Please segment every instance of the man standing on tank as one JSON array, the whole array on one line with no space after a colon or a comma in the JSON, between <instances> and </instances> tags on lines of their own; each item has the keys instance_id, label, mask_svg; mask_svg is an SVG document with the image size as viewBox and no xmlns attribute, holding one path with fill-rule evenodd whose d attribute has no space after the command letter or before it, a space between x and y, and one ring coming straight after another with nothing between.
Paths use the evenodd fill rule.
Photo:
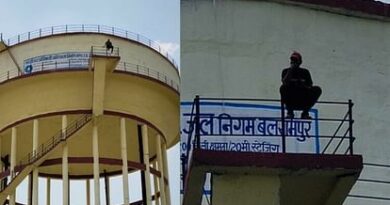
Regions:
<instances>
[{"instance_id":1,"label":"man standing on tank","mask_svg":"<svg viewBox=\"0 0 390 205\"><path fill-rule=\"evenodd\" d=\"M322 92L321 88L317 86L313 86L312 79L310 73L307 69L299 67L302 63L302 58L301 54L297 52L293 52L290 58L290 68L285 68L282 72L282 86L280 87L280 91L282 103L286 104L287 114L287 118L294 118L294 110L302 110L301 117L303 119L311 119L309 112L312 106L316 103Z\"/></svg>"},{"instance_id":2,"label":"man standing on tank","mask_svg":"<svg viewBox=\"0 0 390 205\"><path fill-rule=\"evenodd\" d=\"M113 53L113 49L114 49L112 42L111 43L110 39L109 39L105 42L106 50L109 51L111 50L111 55Z\"/></svg>"}]
</instances>

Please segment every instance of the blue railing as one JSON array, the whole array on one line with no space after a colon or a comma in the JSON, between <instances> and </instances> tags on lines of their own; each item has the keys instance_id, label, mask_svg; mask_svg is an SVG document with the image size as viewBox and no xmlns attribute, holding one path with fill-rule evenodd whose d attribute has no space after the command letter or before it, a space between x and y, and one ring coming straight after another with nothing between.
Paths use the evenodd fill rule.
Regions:
<instances>
[{"instance_id":1,"label":"blue railing","mask_svg":"<svg viewBox=\"0 0 390 205\"><path fill-rule=\"evenodd\" d=\"M122 29L103 25L79 24L72 24L70 25L62 25L43 28L36 30L17 35L7 40L2 39L8 46L12 46L30 40L48 36L60 34L85 32L86 33L98 33L107 34L135 41L151 48L158 52L165 57L178 69L177 63L171 55L166 51L156 42L142 35ZM0 40L3 38L1 35Z\"/></svg>"},{"instance_id":2,"label":"blue railing","mask_svg":"<svg viewBox=\"0 0 390 205\"><path fill-rule=\"evenodd\" d=\"M185 178L188 171L193 150L198 149L221 151L258 152L291 153L320 154L330 154L353 155L353 143L355 139L353 135L352 101L344 102L335 102L323 101L317 102L315 108L310 111L313 119L287 119L284 115L285 110L284 105L280 103L280 100L268 99L219 98L200 98L198 95L193 101L191 110L187 116L187 124L185 129L182 129L182 133L187 135L187 139L182 140L182 146L186 150L181 153L183 186L185 186ZM231 107L239 107L239 111L232 113L226 112ZM209 110L215 105L219 111L215 113ZM260 112L261 109L267 110L268 114ZM320 115L319 110L325 110ZM241 138L240 142L234 141Z\"/></svg>"}]
</instances>

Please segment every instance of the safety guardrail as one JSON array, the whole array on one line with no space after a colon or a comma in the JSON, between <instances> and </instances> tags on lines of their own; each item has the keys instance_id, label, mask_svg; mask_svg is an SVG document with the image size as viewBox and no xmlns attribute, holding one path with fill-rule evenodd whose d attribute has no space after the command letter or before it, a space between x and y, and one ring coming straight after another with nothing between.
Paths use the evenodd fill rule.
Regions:
<instances>
[{"instance_id":1,"label":"safety guardrail","mask_svg":"<svg viewBox=\"0 0 390 205\"><path fill-rule=\"evenodd\" d=\"M41 72L46 71L81 69L89 69L89 60L82 61L78 60L68 60L66 61L45 62L34 65L32 69L27 72L22 72L15 69L7 71L0 73L0 83L4 82L11 79L23 76L27 76L32 74ZM125 72L132 73L152 78L170 87L179 92L180 92L179 83L174 81L165 74L154 69L144 66L131 63L123 62L119 62L115 70Z\"/></svg>"},{"instance_id":2,"label":"safety guardrail","mask_svg":"<svg viewBox=\"0 0 390 205\"><path fill-rule=\"evenodd\" d=\"M353 187L357 187L351 191L348 195L346 200L349 202L353 202L355 200L361 202L365 202L365 204L370 204L374 205L387 204L390 202L390 178L388 174L390 170L390 165L386 164L382 164L365 162L363 164L363 171Z\"/></svg>"},{"instance_id":3,"label":"safety guardrail","mask_svg":"<svg viewBox=\"0 0 390 205\"><path fill-rule=\"evenodd\" d=\"M89 114L87 114L72 122L63 130L61 129L58 133L54 135L45 142L40 145L37 149L29 153L20 159L15 167L14 171L12 174L9 168L1 173L0 172L1 179L10 175L11 179L10 183L12 183L14 178L20 173L22 172L24 168L32 164L37 161L43 157L53 149L62 141L66 140L90 121L93 117ZM6 187L2 187L3 191Z\"/></svg>"},{"instance_id":4,"label":"safety guardrail","mask_svg":"<svg viewBox=\"0 0 390 205\"><path fill-rule=\"evenodd\" d=\"M149 47L158 52L165 57L178 69L177 63L171 55L165 50L156 42L142 35L122 29L103 25L81 24L72 24L70 25L63 25L41 28L40 29L24 33L8 39L3 41L9 46L12 46L23 42L39 38L53 35L71 33L78 33L82 32L89 33L98 33L107 34L135 41Z\"/></svg>"},{"instance_id":5,"label":"safety guardrail","mask_svg":"<svg viewBox=\"0 0 390 205\"><path fill-rule=\"evenodd\" d=\"M256 152L324 154L353 155L353 145L355 138L353 134L352 101L344 102L319 101L311 111L313 119L287 119L284 114L286 110L280 100L272 99L217 98L202 98L197 95L192 104L191 111L188 111L186 122L188 127L181 131L188 136L183 140L182 147L185 147L185 151L181 155L183 186L188 168L193 149L223 151ZM239 103L243 108L240 110L229 114L229 106L237 107ZM214 106L215 104L219 106L217 114L207 109L207 106ZM252 107L260 107L269 113L263 114L259 111ZM318 113L320 110L326 110L327 112ZM240 138L242 141L234 141ZM269 112L272 112L271 117Z\"/></svg>"},{"instance_id":6,"label":"safety guardrail","mask_svg":"<svg viewBox=\"0 0 390 205\"><path fill-rule=\"evenodd\" d=\"M119 47L108 48L104 46L92 46L91 49L91 56L96 56L115 57L119 57Z\"/></svg>"}]
</instances>

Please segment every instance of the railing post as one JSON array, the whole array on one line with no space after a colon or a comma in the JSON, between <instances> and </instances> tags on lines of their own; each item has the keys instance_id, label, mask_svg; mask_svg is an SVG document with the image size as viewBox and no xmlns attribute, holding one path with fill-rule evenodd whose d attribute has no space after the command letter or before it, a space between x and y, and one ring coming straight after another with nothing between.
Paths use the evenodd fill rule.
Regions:
<instances>
[{"instance_id":1,"label":"railing post","mask_svg":"<svg viewBox=\"0 0 390 205\"><path fill-rule=\"evenodd\" d=\"M30 32L28 32L28 40L30 40Z\"/></svg>"},{"instance_id":2,"label":"railing post","mask_svg":"<svg viewBox=\"0 0 390 205\"><path fill-rule=\"evenodd\" d=\"M354 139L353 134L353 124L352 111L353 103L351 99L349 99L348 102L348 107L349 123L349 144L350 154L353 155L353 143Z\"/></svg>"},{"instance_id":3,"label":"railing post","mask_svg":"<svg viewBox=\"0 0 390 205\"><path fill-rule=\"evenodd\" d=\"M182 176L180 177L182 177L183 185L183 191L185 187L185 183L184 185L185 181L186 173L186 157L184 153L180 155L182 156L180 157L181 161Z\"/></svg>"},{"instance_id":4,"label":"railing post","mask_svg":"<svg viewBox=\"0 0 390 205\"><path fill-rule=\"evenodd\" d=\"M54 27L52 25L51 30L51 35L55 34L54 33Z\"/></svg>"},{"instance_id":5,"label":"railing post","mask_svg":"<svg viewBox=\"0 0 390 205\"><path fill-rule=\"evenodd\" d=\"M42 29L39 29L39 37L41 37L42 31Z\"/></svg>"},{"instance_id":6,"label":"railing post","mask_svg":"<svg viewBox=\"0 0 390 205\"><path fill-rule=\"evenodd\" d=\"M285 127L285 109L283 101L281 99L281 115L282 129L281 133L282 139L282 153L286 153L286 144Z\"/></svg>"},{"instance_id":7,"label":"railing post","mask_svg":"<svg viewBox=\"0 0 390 205\"><path fill-rule=\"evenodd\" d=\"M196 148L200 149L200 102L199 95L196 95L195 100L195 132Z\"/></svg>"}]
</instances>

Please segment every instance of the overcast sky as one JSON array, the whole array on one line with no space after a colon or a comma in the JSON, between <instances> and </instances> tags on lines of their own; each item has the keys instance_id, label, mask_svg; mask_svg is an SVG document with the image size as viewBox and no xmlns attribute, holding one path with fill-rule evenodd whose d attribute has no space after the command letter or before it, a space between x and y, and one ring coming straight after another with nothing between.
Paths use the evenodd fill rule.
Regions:
<instances>
[{"instance_id":1,"label":"overcast sky","mask_svg":"<svg viewBox=\"0 0 390 205\"><path fill-rule=\"evenodd\" d=\"M179 43L180 39L179 26L179 7L180 5L179 0L112 0L108 1L96 0L68 0L64 1L44 0L37 0L33 1L25 0L0 0L0 33L3 33L3 38L7 39L23 33L41 28L58 25L73 24L97 24L110 26L120 28L140 34L160 43L174 57L176 62L179 62ZM168 151L172 202L173 205L179 205L179 151L178 146ZM85 205L85 181L72 181L70 191L71 199L70 204L75 205ZM118 204L122 203L122 185L121 178L117 177L111 180L111 200L112 204ZM60 181L56 180L52 182L52 205L61 204L62 194L62 186ZM141 198L140 189L133 190L139 183L139 176L130 175L130 179L131 201ZM27 200L26 195L26 183L24 182L17 191L17 201L25 204ZM40 204L45 204L45 190L46 184L44 180L40 180L40 200ZM104 194L101 194L102 199L100 203L104 204ZM102 191L104 187L104 183L100 183ZM93 182L90 189L93 190Z\"/></svg>"}]
</instances>

